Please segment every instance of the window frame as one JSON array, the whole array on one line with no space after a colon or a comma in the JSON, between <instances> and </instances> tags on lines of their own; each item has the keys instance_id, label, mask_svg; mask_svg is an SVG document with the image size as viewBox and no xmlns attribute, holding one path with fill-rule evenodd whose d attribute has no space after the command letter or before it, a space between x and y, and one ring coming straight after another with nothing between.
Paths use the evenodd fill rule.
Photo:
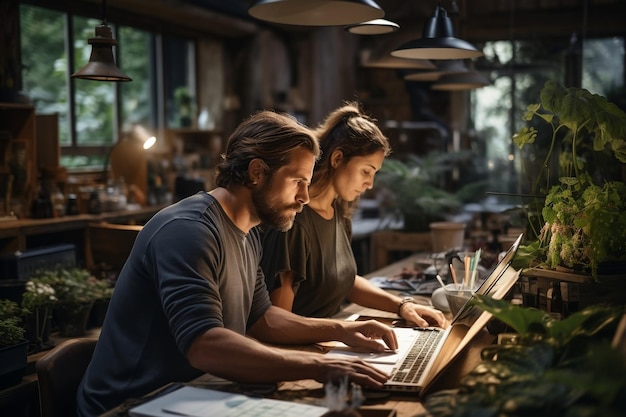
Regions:
<instances>
[{"instance_id":1,"label":"window frame","mask_svg":"<svg viewBox=\"0 0 626 417\"><path fill-rule=\"evenodd\" d=\"M77 130L78 113L77 106L77 92L76 79L70 77L76 71L74 43L77 37L74 31L74 19L78 17L101 19L102 10L98 7L87 5L63 4L38 1L25 1L20 6L43 8L61 13L63 17L65 50L67 70L65 79L67 91L67 116L69 144L60 145L61 157L75 157L79 156L96 157L104 157L120 138L123 128L123 115L122 104L124 99L120 82L112 82L114 86L113 99L111 103L113 116L112 122L113 142L94 145L78 144L79 136ZM120 27L127 27L147 32L150 36L150 50L147 57L150 62L150 97L155 99L150 103L148 119L152 125L146 127L156 132L163 132L167 127L167 104L165 98L165 85L167 81L163 45L164 37L173 36L184 39L193 55L192 60L193 64L185 70L190 74L189 87L194 101L193 105L197 107L197 69L195 64L197 60L197 39L187 34L178 33L170 27L163 30L153 23L149 24L141 20L136 24L127 19L114 23L107 21L113 32L114 39L120 39ZM95 172L103 170L95 162L83 167L67 167L68 172ZM120 49L124 46L121 43L113 48L117 65L124 65L120 61Z\"/></svg>"}]
</instances>

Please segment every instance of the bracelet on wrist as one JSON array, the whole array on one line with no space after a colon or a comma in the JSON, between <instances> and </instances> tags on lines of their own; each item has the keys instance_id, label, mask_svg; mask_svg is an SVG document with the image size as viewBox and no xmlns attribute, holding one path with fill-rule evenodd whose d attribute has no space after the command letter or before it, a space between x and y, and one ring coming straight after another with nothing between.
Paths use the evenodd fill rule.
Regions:
<instances>
[{"instance_id":1,"label":"bracelet on wrist","mask_svg":"<svg viewBox=\"0 0 626 417\"><path fill-rule=\"evenodd\" d=\"M398 306L398 310L397 312L398 316L401 316L401 309L404 304L408 303L417 304L416 300L411 297L404 297L400 302Z\"/></svg>"}]
</instances>

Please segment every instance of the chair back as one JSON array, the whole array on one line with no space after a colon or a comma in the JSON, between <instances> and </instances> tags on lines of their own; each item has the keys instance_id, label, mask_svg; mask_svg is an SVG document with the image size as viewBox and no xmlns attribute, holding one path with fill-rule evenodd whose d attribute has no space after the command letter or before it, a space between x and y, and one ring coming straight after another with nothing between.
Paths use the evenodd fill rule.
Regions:
<instances>
[{"instance_id":1,"label":"chair back","mask_svg":"<svg viewBox=\"0 0 626 417\"><path fill-rule=\"evenodd\" d=\"M105 264L119 272L126 261L130 253L137 235L143 226L139 225L125 225L102 222L100 223L89 223L86 230L85 251L85 264L86 268L91 270L100 264Z\"/></svg>"},{"instance_id":2,"label":"chair back","mask_svg":"<svg viewBox=\"0 0 626 417\"><path fill-rule=\"evenodd\" d=\"M55 347L48 353L36 362L36 370L38 378L41 417L75 417L77 413L76 396L79 385L93 354L98 339L86 338L73 338L65 341Z\"/></svg>"}]
</instances>

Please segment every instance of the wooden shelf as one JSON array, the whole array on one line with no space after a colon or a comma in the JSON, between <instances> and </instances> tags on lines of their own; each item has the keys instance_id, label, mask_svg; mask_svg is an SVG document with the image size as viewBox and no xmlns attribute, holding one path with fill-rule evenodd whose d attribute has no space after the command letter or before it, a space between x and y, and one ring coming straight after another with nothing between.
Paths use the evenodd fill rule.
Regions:
<instances>
[{"instance_id":1,"label":"wooden shelf","mask_svg":"<svg viewBox=\"0 0 626 417\"><path fill-rule=\"evenodd\" d=\"M107 212L98 215L88 214L83 214L58 218L9 220L0 222L0 254L26 250L40 246L44 246L51 243L74 243L77 247L79 257L81 257L85 244L85 232L89 223L108 222L106 223L139 225L143 224L164 206L152 206L134 210L126 210Z\"/></svg>"}]
</instances>

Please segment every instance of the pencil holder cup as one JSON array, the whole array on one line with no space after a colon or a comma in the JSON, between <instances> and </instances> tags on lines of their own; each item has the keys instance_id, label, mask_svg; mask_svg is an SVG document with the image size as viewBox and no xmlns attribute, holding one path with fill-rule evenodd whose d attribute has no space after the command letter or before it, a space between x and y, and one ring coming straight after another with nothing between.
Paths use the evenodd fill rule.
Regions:
<instances>
[{"instance_id":1,"label":"pencil holder cup","mask_svg":"<svg viewBox=\"0 0 626 417\"><path fill-rule=\"evenodd\" d=\"M447 284L444 288L445 293L449 308L454 317L472 295L473 291L468 287L460 285L452 284Z\"/></svg>"}]
</instances>

